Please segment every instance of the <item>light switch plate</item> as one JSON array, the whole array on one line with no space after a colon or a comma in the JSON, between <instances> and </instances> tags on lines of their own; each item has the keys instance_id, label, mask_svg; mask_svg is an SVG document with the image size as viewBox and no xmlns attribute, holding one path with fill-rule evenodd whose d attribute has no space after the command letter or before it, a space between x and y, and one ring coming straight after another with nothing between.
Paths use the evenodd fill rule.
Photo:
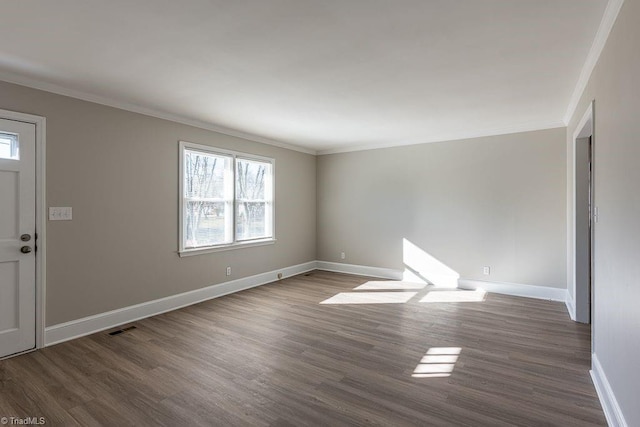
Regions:
<instances>
[{"instance_id":1,"label":"light switch plate","mask_svg":"<svg viewBox=\"0 0 640 427\"><path fill-rule=\"evenodd\" d=\"M62 220L72 220L72 207L49 207L49 221Z\"/></svg>"}]
</instances>

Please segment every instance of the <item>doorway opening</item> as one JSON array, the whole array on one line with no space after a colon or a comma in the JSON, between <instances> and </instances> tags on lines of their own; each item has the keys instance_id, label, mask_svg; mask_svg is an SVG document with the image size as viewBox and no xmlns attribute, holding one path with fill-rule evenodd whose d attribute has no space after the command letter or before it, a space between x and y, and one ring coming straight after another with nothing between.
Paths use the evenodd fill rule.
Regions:
<instances>
[{"instance_id":1,"label":"doorway opening","mask_svg":"<svg viewBox=\"0 0 640 427\"><path fill-rule=\"evenodd\" d=\"M594 150L595 146L594 133L594 103L592 102L577 127L572 139L573 153L573 263L573 285L572 289L573 303L573 310L572 317L576 322L591 324L593 320L593 279L594 273L593 264L594 240L593 225L597 220L597 208L594 204Z\"/></svg>"}]
</instances>

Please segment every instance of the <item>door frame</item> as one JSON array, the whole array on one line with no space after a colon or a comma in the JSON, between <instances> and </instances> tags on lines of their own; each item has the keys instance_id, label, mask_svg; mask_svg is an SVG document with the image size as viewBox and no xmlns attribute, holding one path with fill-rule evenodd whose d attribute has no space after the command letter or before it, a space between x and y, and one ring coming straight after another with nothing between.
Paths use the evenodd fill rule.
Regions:
<instances>
[{"instance_id":1,"label":"door frame","mask_svg":"<svg viewBox=\"0 0 640 427\"><path fill-rule=\"evenodd\" d=\"M592 100L575 129L571 139L572 167L572 185L571 189L572 215L572 235L570 245L572 249L571 263L572 273L572 284L573 296L571 318L576 321L577 307L577 301L576 294L578 286L576 275L577 264L576 259L576 243L577 225L576 218L577 214L576 209L577 186L576 167L576 155L577 139L585 137L591 137L591 175L590 185L591 197L591 210L589 220L591 224L589 240L590 248L590 256L589 260L591 273L590 276L590 319L592 339L594 334L594 318L595 312L594 308L595 304L594 296L594 254L595 250L594 233L594 229L597 218L597 207L595 201L595 151L596 147L595 128L595 100Z\"/></svg>"},{"instance_id":2,"label":"door frame","mask_svg":"<svg viewBox=\"0 0 640 427\"><path fill-rule=\"evenodd\" d=\"M35 256L36 260L35 282L36 300L35 316L36 342L35 349L43 348L45 344L44 338L45 326L46 276L46 152L46 117L0 109L0 119L4 119L34 124L35 128L36 163L35 167L36 179L36 215L35 222L37 237L36 242L37 248Z\"/></svg>"}]
</instances>

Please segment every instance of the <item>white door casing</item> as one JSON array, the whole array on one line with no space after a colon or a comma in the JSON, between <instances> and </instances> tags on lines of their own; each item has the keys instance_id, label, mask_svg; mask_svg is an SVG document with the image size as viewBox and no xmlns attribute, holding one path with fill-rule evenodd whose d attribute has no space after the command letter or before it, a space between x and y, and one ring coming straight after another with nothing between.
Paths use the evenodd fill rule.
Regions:
<instances>
[{"instance_id":1,"label":"white door casing","mask_svg":"<svg viewBox=\"0 0 640 427\"><path fill-rule=\"evenodd\" d=\"M17 143L8 159L6 145L4 151L0 152L0 357L22 352L35 348L36 344L36 200L36 124L0 118L0 137L14 137ZM20 240L22 235L29 236L27 241ZM22 247L27 248L28 254L21 251Z\"/></svg>"}]
</instances>

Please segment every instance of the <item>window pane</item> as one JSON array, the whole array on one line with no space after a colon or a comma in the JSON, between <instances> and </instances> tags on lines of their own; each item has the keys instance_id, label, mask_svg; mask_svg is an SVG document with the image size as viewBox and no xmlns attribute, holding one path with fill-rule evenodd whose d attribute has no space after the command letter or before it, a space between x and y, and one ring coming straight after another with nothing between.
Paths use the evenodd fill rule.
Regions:
<instances>
[{"instance_id":1,"label":"window pane","mask_svg":"<svg viewBox=\"0 0 640 427\"><path fill-rule=\"evenodd\" d=\"M232 157L192 150L184 150L184 206L183 243L185 248L197 248L232 243L233 217L232 209L233 201Z\"/></svg>"},{"instance_id":2,"label":"window pane","mask_svg":"<svg viewBox=\"0 0 640 427\"><path fill-rule=\"evenodd\" d=\"M205 249L222 245L231 245L252 240L270 238L274 237L273 226L274 209L273 198L273 164L271 160L252 157L188 143L181 143L183 163L182 190L182 219L181 230L182 240L179 245L181 250Z\"/></svg>"},{"instance_id":3,"label":"window pane","mask_svg":"<svg viewBox=\"0 0 640 427\"><path fill-rule=\"evenodd\" d=\"M267 202L237 202L236 223L236 236L237 240L243 240L270 237L271 233L267 229Z\"/></svg>"},{"instance_id":4,"label":"window pane","mask_svg":"<svg viewBox=\"0 0 640 427\"><path fill-rule=\"evenodd\" d=\"M8 159L19 160L19 154L18 135L15 134L3 133L0 132L0 159Z\"/></svg>"},{"instance_id":5,"label":"window pane","mask_svg":"<svg viewBox=\"0 0 640 427\"><path fill-rule=\"evenodd\" d=\"M193 248L223 244L232 242L227 231L231 228L228 223L230 218L230 203L220 202L188 201L185 204L185 211L184 215L185 227L184 233L185 243L185 248Z\"/></svg>"},{"instance_id":6,"label":"window pane","mask_svg":"<svg viewBox=\"0 0 640 427\"><path fill-rule=\"evenodd\" d=\"M241 200L262 200L266 199L265 190L265 183L271 174L271 164L267 162L261 162L242 159L237 159L236 193L236 197Z\"/></svg>"},{"instance_id":7,"label":"window pane","mask_svg":"<svg viewBox=\"0 0 640 427\"><path fill-rule=\"evenodd\" d=\"M187 198L199 198L197 199L209 198L226 199L232 195L226 195L225 180L225 173L230 167L231 158L229 157L204 153L196 151L185 151L185 181L184 196Z\"/></svg>"},{"instance_id":8,"label":"window pane","mask_svg":"<svg viewBox=\"0 0 640 427\"><path fill-rule=\"evenodd\" d=\"M237 158L236 163L236 210L235 214L236 222L236 241L272 237L272 164L268 162Z\"/></svg>"}]
</instances>

